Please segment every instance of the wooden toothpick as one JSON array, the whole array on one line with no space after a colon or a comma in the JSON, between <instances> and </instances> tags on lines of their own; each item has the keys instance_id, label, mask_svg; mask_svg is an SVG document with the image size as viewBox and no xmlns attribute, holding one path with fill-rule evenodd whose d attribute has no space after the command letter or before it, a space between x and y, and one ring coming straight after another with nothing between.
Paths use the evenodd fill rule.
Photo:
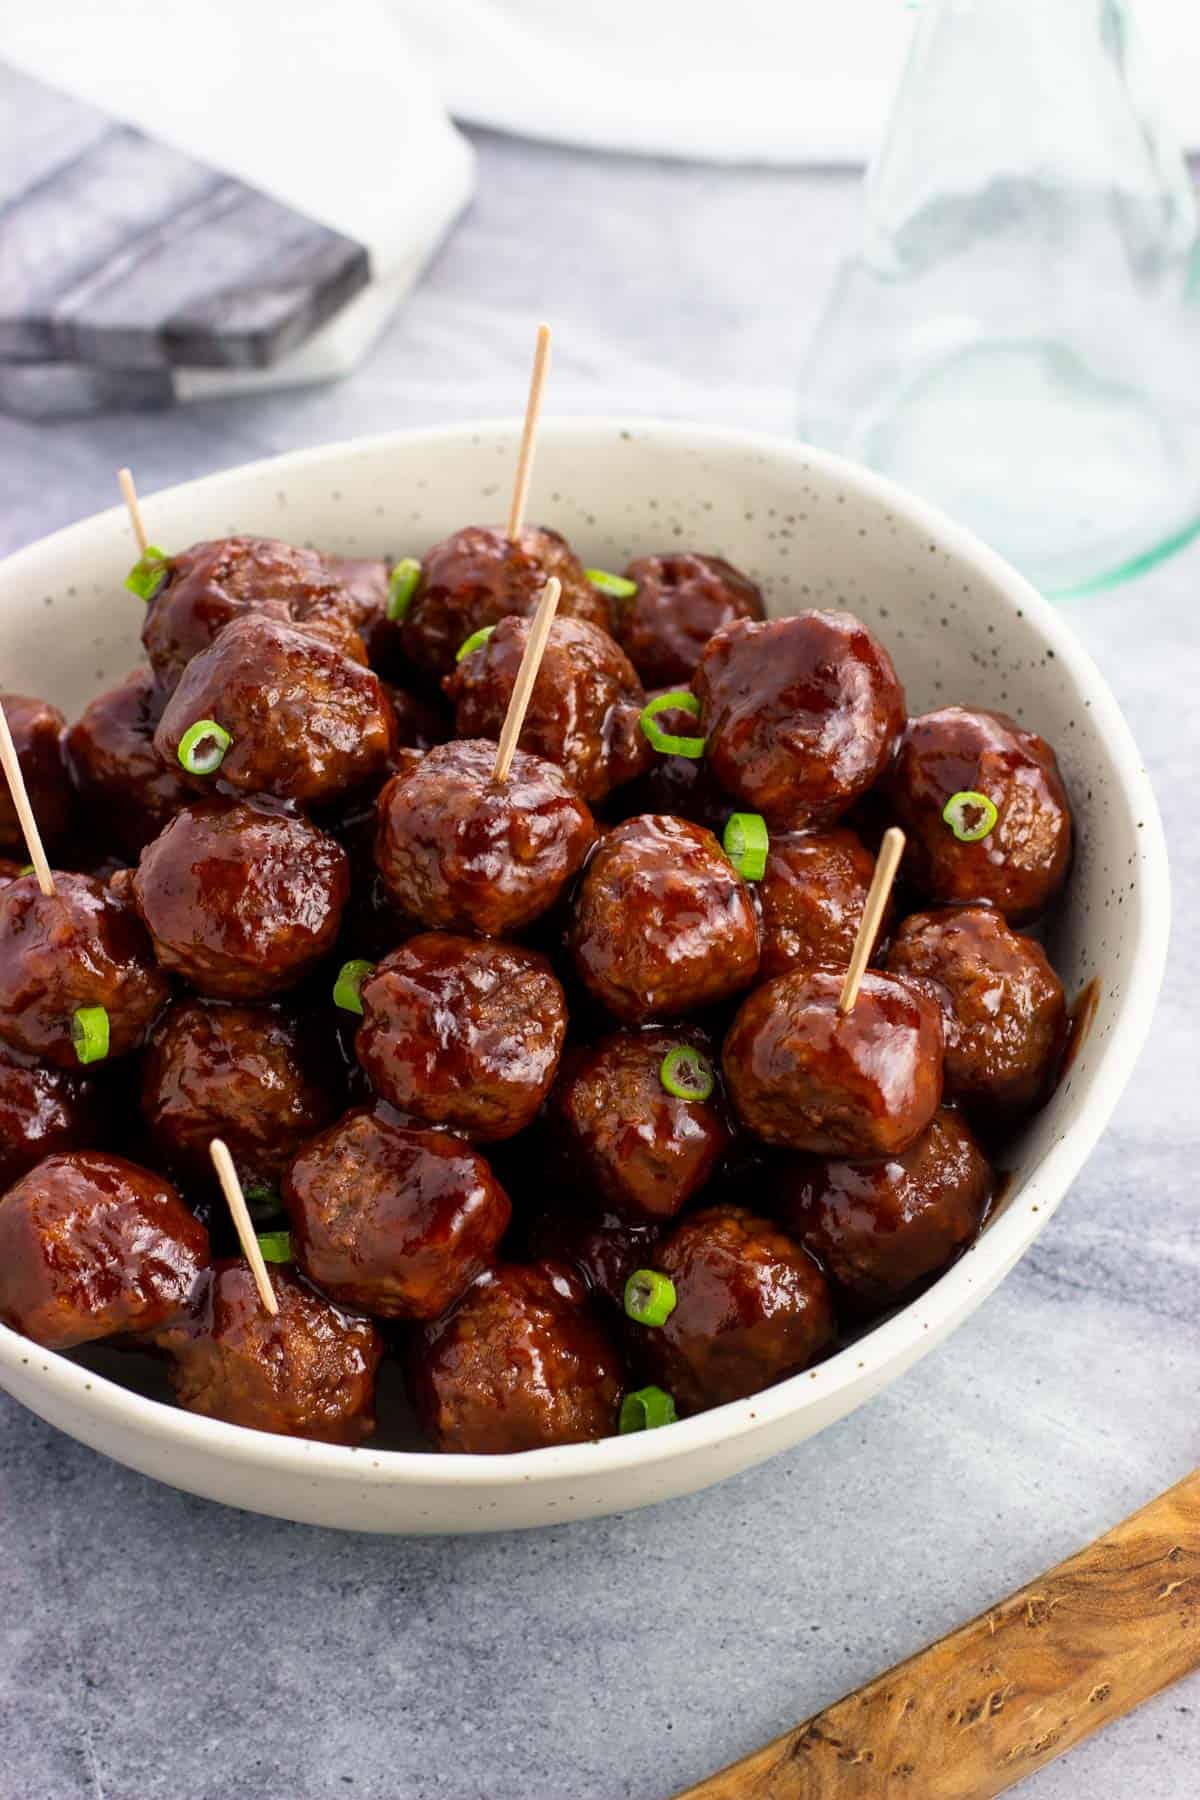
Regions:
<instances>
[{"instance_id":1,"label":"wooden toothpick","mask_svg":"<svg viewBox=\"0 0 1200 1800\"><path fill-rule=\"evenodd\" d=\"M547 581L532 619L527 640L500 735L493 771L493 780L500 783L507 780L526 714L553 622L561 592L561 582L553 575Z\"/></svg>"},{"instance_id":2,"label":"wooden toothpick","mask_svg":"<svg viewBox=\"0 0 1200 1800\"><path fill-rule=\"evenodd\" d=\"M138 546L139 556L144 556L148 547L148 537L142 518L137 494L131 470L127 467L119 470L118 479L121 492L127 508L132 529Z\"/></svg>"},{"instance_id":3,"label":"wooden toothpick","mask_svg":"<svg viewBox=\"0 0 1200 1800\"><path fill-rule=\"evenodd\" d=\"M905 846L905 834L897 827L890 827L884 834L855 942L838 1002L838 1012L846 1016L854 1007Z\"/></svg>"},{"instance_id":4,"label":"wooden toothpick","mask_svg":"<svg viewBox=\"0 0 1200 1800\"><path fill-rule=\"evenodd\" d=\"M250 1267L262 1304L269 1315L278 1315L278 1305L245 1201L240 1182L230 1152L223 1140L216 1138L210 1142L210 1154L234 1223L243 1253Z\"/></svg>"},{"instance_id":5,"label":"wooden toothpick","mask_svg":"<svg viewBox=\"0 0 1200 1800\"><path fill-rule=\"evenodd\" d=\"M512 497L505 534L510 541L515 541L521 529L529 488L543 391L548 367L551 334L548 326L543 324L538 327L535 352Z\"/></svg>"},{"instance_id":6,"label":"wooden toothpick","mask_svg":"<svg viewBox=\"0 0 1200 1800\"><path fill-rule=\"evenodd\" d=\"M50 898L56 891L52 874L44 848L4 709L0 702L0 764L8 783L29 856L42 894Z\"/></svg>"}]
</instances>

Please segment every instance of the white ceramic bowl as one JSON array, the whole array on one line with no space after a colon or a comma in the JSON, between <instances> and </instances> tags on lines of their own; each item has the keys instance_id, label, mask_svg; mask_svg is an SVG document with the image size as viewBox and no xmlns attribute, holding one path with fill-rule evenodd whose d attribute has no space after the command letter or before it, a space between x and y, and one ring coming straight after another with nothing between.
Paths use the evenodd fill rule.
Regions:
<instances>
[{"instance_id":1,"label":"white ceramic bowl","mask_svg":"<svg viewBox=\"0 0 1200 1800\"><path fill-rule=\"evenodd\" d=\"M544 427L529 515L563 530L590 565L620 568L632 553L688 546L722 553L762 582L775 613L824 604L857 612L891 648L914 712L951 701L1005 708L1056 744L1075 803L1079 847L1068 896L1050 948L1070 994L1098 979L1099 1008L1067 1081L1011 1154L1012 1184L976 1245L919 1299L828 1361L767 1391L657 1432L491 1459L324 1445L262 1434L188 1415L0 1328L0 1380L17 1398L63 1430L135 1468L200 1495L291 1519L354 1529L443 1533L529 1526L627 1509L700 1489L801 1441L869 1399L949 1333L994 1288L1044 1226L1099 1137L1144 1040L1160 981L1168 931L1168 873L1157 807L1133 742L1108 688L1063 621L1010 567L932 509L862 469L794 443L688 426L600 420ZM516 445L512 423L394 435L267 460L143 499L151 539L170 548L240 530L276 535L345 553L417 553L463 523L502 518ZM32 546L0 566L4 687L51 697L70 715L137 660L141 607L120 585L133 556L126 518L117 508Z\"/></svg>"}]
</instances>

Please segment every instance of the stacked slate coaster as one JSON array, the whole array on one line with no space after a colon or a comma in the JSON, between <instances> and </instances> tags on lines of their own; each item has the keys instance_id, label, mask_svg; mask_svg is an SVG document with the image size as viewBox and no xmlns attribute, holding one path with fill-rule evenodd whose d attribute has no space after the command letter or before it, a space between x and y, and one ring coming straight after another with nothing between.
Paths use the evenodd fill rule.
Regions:
<instances>
[{"instance_id":1,"label":"stacked slate coaster","mask_svg":"<svg viewBox=\"0 0 1200 1800\"><path fill-rule=\"evenodd\" d=\"M319 379L352 367L418 272L424 255L375 282L368 246L127 124L0 62L0 410L35 419L113 409L158 408L201 394Z\"/></svg>"}]
</instances>

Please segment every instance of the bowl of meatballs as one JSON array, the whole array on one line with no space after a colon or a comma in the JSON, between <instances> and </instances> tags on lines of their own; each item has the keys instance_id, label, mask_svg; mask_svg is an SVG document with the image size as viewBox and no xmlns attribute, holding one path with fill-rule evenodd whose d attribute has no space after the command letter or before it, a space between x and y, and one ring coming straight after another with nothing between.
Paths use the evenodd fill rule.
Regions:
<instances>
[{"instance_id":1,"label":"bowl of meatballs","mask_svg":"<svg viewBox=\"0 0 1200 1800\"><path fill-rule=\"evenodd\" d=\"M0 1384L55 1426L137 1469L206 1497L298 1520L367 1531L445 1532L523 1527L627 1509L698 1489L797 1444L867 1400L945 1337L1001 1280L1047 1221L1100 1134L1147 1032L1165 956L1170 901L1163 836L1147 778L1111 693L1060 617L1006 564L931 508L865 471L799 444L683 425L585 420L545 425L525 524L510 539L501 517L520 428L506 423L399 434L272 459L143 499L150 544L140 557L120 508L55 534L0 566L6 718L50 869L31 865L14 801L0 792ZM550 578L560 593L515 749L502 755L505 721ZM878 922L867 896L898 826L904 854ZM251 1221L236 1233L212 1145L224 1146Z\"/></svg>"}]
</instances>

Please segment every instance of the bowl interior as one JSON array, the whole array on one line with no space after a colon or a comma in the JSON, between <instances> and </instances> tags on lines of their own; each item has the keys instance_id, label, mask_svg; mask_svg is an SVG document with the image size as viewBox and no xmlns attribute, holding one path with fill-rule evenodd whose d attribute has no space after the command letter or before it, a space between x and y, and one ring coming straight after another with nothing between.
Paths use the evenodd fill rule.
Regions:
<instances>
[{"instance_id":1,"label":"bowl interior","mask_svg":"<svg viewBox=\"0 0 1200 1800\"><path fill-rule=\"evenodd\" d=\"M1013 1178L984 1238L1021 1206L1030 1175L1074 1131L1090 1145L1115 1099L1148 1020L1165 947L1166 875L1157 813L1128 732L1099 675L1058 618L1007 566L935 513L862 471L799 446L685 427L578 421L544 427L527 516L562 530L589 565L620 569L633 554L683 547L720 552L760 581L776 614L818 605L849 609L875 628L894 656L913 712L956 701L1006 710L1055 744L1074 803L1078 846L1070 887L1050 932L1049 951L1071 996L1095 983L1096 1011L1065 1083L1006 1158ZM312 451L212 477L142 501L150 537L168 549L237 531L274 535L347 554L415 555L463 523L502 518L513 466L516 427L508 424L389 437ZM134 554L125 515L116 509L32 546L0 567L0 615L7 689L51 697L69 716L138 661L142 605L120 585ZM1025 1214L998 1255L1006 1267L1043 1222ZM773 1407L807 1405L811 1391L800 1377L774 1391ZM722 1408L726 1432L755 1415ZM1061 1195L1052 1186L1038 1195L1042 1219ZM927 1318L953 1271L920 1303ZM607 1454L599 1445L579 1447L579 1456ZM669 1456L674 1432L662 1434L661 1454Z\"/></svg>"}]
</instances>

